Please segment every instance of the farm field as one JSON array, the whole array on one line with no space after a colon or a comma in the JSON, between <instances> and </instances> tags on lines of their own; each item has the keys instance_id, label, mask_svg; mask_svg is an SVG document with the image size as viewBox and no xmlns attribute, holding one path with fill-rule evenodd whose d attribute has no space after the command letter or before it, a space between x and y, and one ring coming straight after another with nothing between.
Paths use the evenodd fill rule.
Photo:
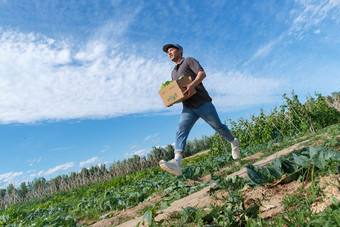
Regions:
<instances>
[{"instance_id":1,"label":"farm field","mask_svg":"<svg viewBox=\"0 0 340 227\"><path fill-rule=\"evenodd\" d=\"M262 110L258 117L252 116L250 120L239 119L238 122L230 122L232 132L240 139L241 153L240 161L232 160L230 145L216 133L209 140L209 150L199 150L190 157L183 159L183 176L177 177L161 170L156 163L162 158L168 158L169 150L157 149L147 158L136 157L114 165L109 169L85 169L78 173L74 173L45 182L37 181L38 187L32 187L28 193L19 200L22 190L18 189L8 190L0 200L0 225L7 226L306 226L334 226L340 224L339 182L340 166L340 112L331 106L327 105L324 98L320 96L316 99L312 98L302 105L295 95L292 100L285 96L287 103L281 110L276 109L269 115L265 115Z\"/></svg>"},{"instance_id":2,"label":"farm field","mask_svg":"<svg viewBox=\"0 0 340 227\"><path fill-rule=\"evenodd\" d=\"M318 147L330 136L325 133L310 137L306 137L295 140L296 143L268 156L264 155L267 151L258 152L237 162L233 168L227 167L215 172L213 177L209 174L196 179L197 181L212 182L208 186L188 196L173 202L169 205L161 196L155 197L153 201L142 204L137 208L129 209L121 212L112 218L95 223L93 226L130 226L143 225L187 226L206 225L223 226L266 225L271 226L274 222L278 225L284 224L288 225L294 225L296 217L300 224L304 224L306 218L314 215L314 222L322 225L327 222L337 224L339 214L340 188L339 162L340 158L340 146L334 147L335 151ZM305 159L306 163L300 163L296 170L287 171L273 180L267 178L270 174L261 178L261 171L253 172L253 176L249 178L250 166L273 166L281 157L285 160L297 160L308 156L310 160ZM323 164L315 164L321 168L311 167L310 163L321 161L325 155L331 157ZM138 218L119 224L124 218L133 216L137 214ZM333 219L327 215L327 220L318 220L328 212L332 213ZM144 209L149 208L144 215L138 215L138 209ZM244 165L248 166L232 173L232 169L237 169ZM288 218L284 217L286 213L294 216ZM301 216L295 217L301 210ZM302 153L306 155L297 156ZM314 157L309 156L314 153ZM252 161L254 165L249 165ZM277 168L282 170L286 168ZM339 139L339 135L335 136Z\"/></svg>"},{"instance_id":3,"label":"farm field","mask_svg":"<svg viewBox=\"0 0 340 227\"><path fill-rule=\"evenodd\" d=\"M48 221L65 226L135 226L144 222L144 226L182 226L211 225L220 226L247 225L254 226L278 224L292 225L296 222L305 224L306 218L311 222L338 223L339 213L339 150L340 124L328 127L316 134L310 134L288 141L273 145L272 151L260 147L252 154L243 155L243 159L237 162L232 161L230 154L222 153L206 152L184 160L183 177L176 177L162 171L158 168L152 168L104 183L66 193L60 193L44 200L14 205L1 212L1 218L2 224L17 225L51 225L44 223ZM257 169L252 166L272 166L272 171L264 168ZM253 175L250 179L246 174L253 169ZM103 211L99 215L94 216L99 210ZM287 180L286 173L291 179ZM284 164L288 168L282 168Z\"/></svg>"}]
</instances>

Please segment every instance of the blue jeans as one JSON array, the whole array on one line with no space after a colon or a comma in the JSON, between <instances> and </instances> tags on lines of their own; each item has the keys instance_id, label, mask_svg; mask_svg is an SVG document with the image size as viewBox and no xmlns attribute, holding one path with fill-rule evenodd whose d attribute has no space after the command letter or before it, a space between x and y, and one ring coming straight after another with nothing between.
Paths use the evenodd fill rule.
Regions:
<instances>
[{"instance_id":1,"label":"blue jeans","mask_svg":"<svg viewBox=\"0 0 340 227\"><path fill-rule=\"evenodd\" d=\"M234 139L234 137L229 130L226 125L222 124L214 106L211 102L207 102L197 108L191 108L183 107L181 116L180 121L177 128L176 135L175 152L184 152L188 135L192 128L196 122L200 117L204 120L217 132L222 136L229 142L232 142Z\"/></svg>"}]
</instances>

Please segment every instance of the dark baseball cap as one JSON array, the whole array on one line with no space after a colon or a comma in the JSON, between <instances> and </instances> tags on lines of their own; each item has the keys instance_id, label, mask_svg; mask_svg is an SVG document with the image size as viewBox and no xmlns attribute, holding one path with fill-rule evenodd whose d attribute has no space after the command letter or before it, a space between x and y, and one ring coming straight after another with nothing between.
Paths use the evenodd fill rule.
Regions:
<instances>
[{"instance_id":1,"label":"dark baseball cap","mask_svg":"<svg viewBox=\"0 0 340 227\"><path fill-rule=\"evenodd\" d=\"M178 49L181 49L183 51L182 45L181 47L179 44L167 44L163 46L163 50L166 54L167 52L170 47L174 47Z\"/></svg>"}]
</instances>

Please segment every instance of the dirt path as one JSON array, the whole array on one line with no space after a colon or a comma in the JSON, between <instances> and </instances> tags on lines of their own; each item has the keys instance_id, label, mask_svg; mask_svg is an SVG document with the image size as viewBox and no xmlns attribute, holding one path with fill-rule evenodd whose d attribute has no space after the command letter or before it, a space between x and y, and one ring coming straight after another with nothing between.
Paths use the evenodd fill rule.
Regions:
<instances>
[{"instance_id":1,"label":"dirt path","mask_svg":"<svg viewBox=\"0 0 340 227\"><path fill-rule=\"evenodd\" d=\"M170 214L175 211L180 211L184 207L188 206L195 207L205 207L211 200L211 199L207 192L216 185L213 184L206 187L199 191L179 200L173 202L167 209L163 210L159 213L155 219L157 221L166 218ZM307 140L293 145L261 160L253 164L255 166L264 166L270 163L274 158L279 157L286 155L295 150L302 148L305 143L310 140ZM112 219L106 219L98 222L92 225L96 227L103 226L114 226L117 222L117 218L110 218ZM130 227L135 226L142 221L143 216L140 216L117 226L126 227ZM237 175L242 177L246 177L247 173L246 168L244 168L227 176L227 179L233 176ZM246 159L258 158L258 154L253 155L253 156L245 158Z\"/></svg>"},{"instance_id":2,"label":"dirt path","mask_svg":"<svg viewBox=\"0 0 340 227\"><path fill-rule=\"evenodd\" d=\"M300 197L306 196L301 188L306 189L311 186L311 181L305 185L300 181L293 181L289 183L268 188L269 187L260 187L256 189L250 188L244 191L245 205L246 209L251 206L257 201L260 200L262 205L260 208L261 218L266 219L275 217L280 214L284 207L284 206L281 202L285 196L295 193L300 193ZM339 187L340 175L334 175L328 176L321 177L318 184L321 188L323 192L323 196L322 200L311 205L311 209L315 212L321 212L325 210L331 204L330 197L334 197L340 200L340 192Z\"/></svg>"}]
</instances>

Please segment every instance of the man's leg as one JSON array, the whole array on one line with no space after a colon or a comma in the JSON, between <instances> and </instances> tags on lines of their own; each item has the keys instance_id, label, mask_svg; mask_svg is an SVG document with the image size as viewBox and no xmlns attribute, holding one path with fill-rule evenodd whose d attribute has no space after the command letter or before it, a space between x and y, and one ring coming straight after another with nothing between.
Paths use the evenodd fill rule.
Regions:
<instances>
[{"instance_id":1,"label":"man's leg","mask_svg":"<svg viewBox=\"0 0 340 227\"><path fill-rule=\"evenodd\" d=\"M232 149L232 153L233 159L238 159L238 158L240 154L238 141L232 134L226 125L221 122L216 110L214 106L211 102L207 102L195 110L197 110L197 114L201 117L216 131L221 135L229 142L231 143Z\"/></svg>"},{"instance_id":2,"label":"man's leg","mask_svg":"<svg viewBox=\"0 0 340 227\"><path fill-rule=\"evenodd\" d=\"M192 128L197 121L199 117L191 108L183 108L179 123L177 127L176 134L175 149L175 153L179 153L179 152L183 153L185 150L185 148L188 136Z\"/></svg>"},{"instance_id":3,"label":"man's leg","mask_svg":"<svg viewBox=\"0 0 340 227\"><path fill-rule=\"evenodd\" d=\"M183 154L185 150L186 142L189 134L193 126L198 119L199 117L198 115L194 113L193 109L187 108L183 108L183 109L179 123L176 131L175 152L175 156L174 160L169 161L161 160L160 163L161 168L170 173L179 176L181 175L181 161Z\"/></svg>"}]
</instances>

